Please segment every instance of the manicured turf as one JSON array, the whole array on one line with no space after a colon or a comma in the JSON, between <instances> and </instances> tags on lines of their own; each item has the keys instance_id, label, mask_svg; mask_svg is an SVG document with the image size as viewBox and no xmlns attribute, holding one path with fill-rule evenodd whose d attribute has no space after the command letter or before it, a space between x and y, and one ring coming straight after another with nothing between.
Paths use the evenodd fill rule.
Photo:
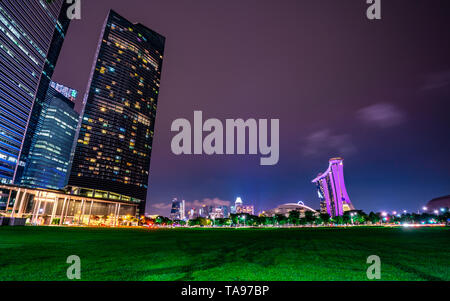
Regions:
<instances>
[{"instance_id":1,"label":"manicured turf","mask_svg":"<svg viewBox=\"0 0 450 301\"><path fill-rule=\"evenodd\" d=\"M367 259L368 255L378 255L381 259L381 280L450 280L450 228L379 228L371 227L349 228L253 229L119 229L39 227L0 227L0 280L66 280L67 259L68 255L78 255L81 259L81 280L292 280L366 280Z\"/></svg>"}]
</instances>

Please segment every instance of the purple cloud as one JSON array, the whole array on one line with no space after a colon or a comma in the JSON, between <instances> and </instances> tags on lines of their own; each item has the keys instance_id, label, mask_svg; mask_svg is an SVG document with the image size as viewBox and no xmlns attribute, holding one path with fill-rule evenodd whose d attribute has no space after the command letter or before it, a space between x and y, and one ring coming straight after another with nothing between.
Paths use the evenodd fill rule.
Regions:
<instances>
[{"instance_id":1,"label":"purple cloud","mask_svg":"<svg viewBox=\"0 0 450 301\"><path fill-rule=\"evenodd\" d=\"M355 146L351 140L351 136L347 134L334 134L330 129L325 129L314 132L306 138L306 143L303 149L303 155L308 157L324 155L341 156L354 154L358 151Z\"/></svg>"},{"instance_id":2,"label":"purple cloud","mask_svg":"<svg viewBox=\"0 0 450 301\"><path fill-rule=\"evenodd\" d=\"M222 200L219 198L205 198L202 200L195 200L191 202L187 202L185 203L185 207L186 209L195 208L199 208L203 206L203 205L208 206L230 206L231 202L226 200ZM151 214L165 215L167 216L172 206L172 202L161 202L159 203L155 203L150 205L151 210Z\"/></svg>"},{"instance_id":3,"label":"purple cloud","mask_svg":"<svg viewBox=\"0 0 450 301\"><path fill-rule=\"evenodd\" d=\"M208 198L204 198L202 201L198 200L194 200L193 202L186 202L186 209L187 207L192 208L198 208L204 206L202 205L211 206L230 206L231 202L226 200L222 200L218 198L214 198L212 199Z\"/></svg>"},{"instance_id":4,"label":"purple cloud","mask_svg":"<svg viewBox=\"0 0 450 301\"><path fill-rule=\"evenodd\" d=\"M440 72L429 74L425 77L425 82L423 86L422 85L422 90L432 90L442 88L450 85L450 71L444 71Z\"/></svg>"},{"instance_id":5,"label":"purple cloud","mask_svg":"<svg viewBox=\"0 0 450 301\"><path fill-rule=\"evenodd\" d=\"M379 103L360 109L357 113L357 118L367 124L376 126L384 128L390 127L398 125L402 123L406 120L405 114L392 104L386 103Z\"/></svg>"}]
</instances>

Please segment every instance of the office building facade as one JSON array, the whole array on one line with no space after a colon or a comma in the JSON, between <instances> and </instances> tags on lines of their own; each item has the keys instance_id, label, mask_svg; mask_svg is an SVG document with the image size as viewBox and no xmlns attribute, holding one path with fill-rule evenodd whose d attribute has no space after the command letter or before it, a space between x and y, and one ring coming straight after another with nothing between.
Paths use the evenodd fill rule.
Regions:
<instances>
[{"instance_id":1,"label":"office building facade","mask_svg":"<svg viewBox=\"0 0 450 301\"><path fill-rule=\"evenodd\" d=\"M66 15L68 4L61 0L56 0L51 3L41 0L2 0L0 4L0 124L0 182L6 184L18 183L25 165L31 143L40 114L41 105L44 100L56 62L70 22Z\"/></svg>"},{"instance_id":2,"label":"office building facade","mask_svg":"<svg viewBox=\"0 0 450 301\"><path fill-rule=\"evenodd\" d=\"M133 24L113 11L110 11L105 21L94 62L87 91L84 100L84 106L68 189L74 194L139 203L140 215L144 213L148 184L150 161L163 57L165 38L140 24Z\"/></svg>"},{"instance_id":3,"label":"office building facade","mask_svg":"<svg viewBox=\"0 0 450 301\"><path fill-rule=\"evenodd\" d=\"M20 183L21 186L36 188L44 188L60 190L66 186L68 181L68 172L70 168L76 132L78 126L79 114L74 111L74 102L78 92L52 81L48 90L35 133L33 137L27 162Z\"/></svg>"}]
</instances>

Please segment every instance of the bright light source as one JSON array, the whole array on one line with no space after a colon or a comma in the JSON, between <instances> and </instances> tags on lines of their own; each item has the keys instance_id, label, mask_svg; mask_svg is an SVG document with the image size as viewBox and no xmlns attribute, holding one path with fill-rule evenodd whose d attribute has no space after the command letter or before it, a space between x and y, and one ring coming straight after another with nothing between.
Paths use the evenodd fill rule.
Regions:
<instances>
[{"instance_id":1,"label":"bright light source","mask_svg":"<svg viewBox=\"0 0 450 301\"><path fill-rule=\"evenodd\" d=\"M428 209L425 205L422 209L425 211L429 210Z\"/></svg>"},{"instance_id":2,"label":"bright light source","mask_svg":"<svg viewBox=\"0 0 450 301\"><path fill-rule=\"evenodd\" d=\"M382 212L382 216L385 216L383 217L387 216L387 213L386 212Z\"/></svg>"}]
</instances>

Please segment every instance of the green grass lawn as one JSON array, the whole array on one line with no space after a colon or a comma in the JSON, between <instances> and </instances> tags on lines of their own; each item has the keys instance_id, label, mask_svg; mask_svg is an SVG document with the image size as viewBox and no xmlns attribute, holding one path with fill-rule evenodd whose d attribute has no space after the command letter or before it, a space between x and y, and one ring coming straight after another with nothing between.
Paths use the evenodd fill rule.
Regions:
<instances>
[{"instance_id":1,"label":"green grass lawn","mask_svg":"<svg viewBox=\"0 0 450 301\"><path fill-rule=\"evenodd\" d=\"M378 255L381 259L381 280L450 280L450 228L379 228L373 227L341 228L261 229L144 229L72 228L48 227L0 227L0 280L66 280L67 259L68 255L78 255L81 259L81 280L221 280L225 281L240 280L366 280L366 260L369 255Z\"/></svg>"}]
</instances>

